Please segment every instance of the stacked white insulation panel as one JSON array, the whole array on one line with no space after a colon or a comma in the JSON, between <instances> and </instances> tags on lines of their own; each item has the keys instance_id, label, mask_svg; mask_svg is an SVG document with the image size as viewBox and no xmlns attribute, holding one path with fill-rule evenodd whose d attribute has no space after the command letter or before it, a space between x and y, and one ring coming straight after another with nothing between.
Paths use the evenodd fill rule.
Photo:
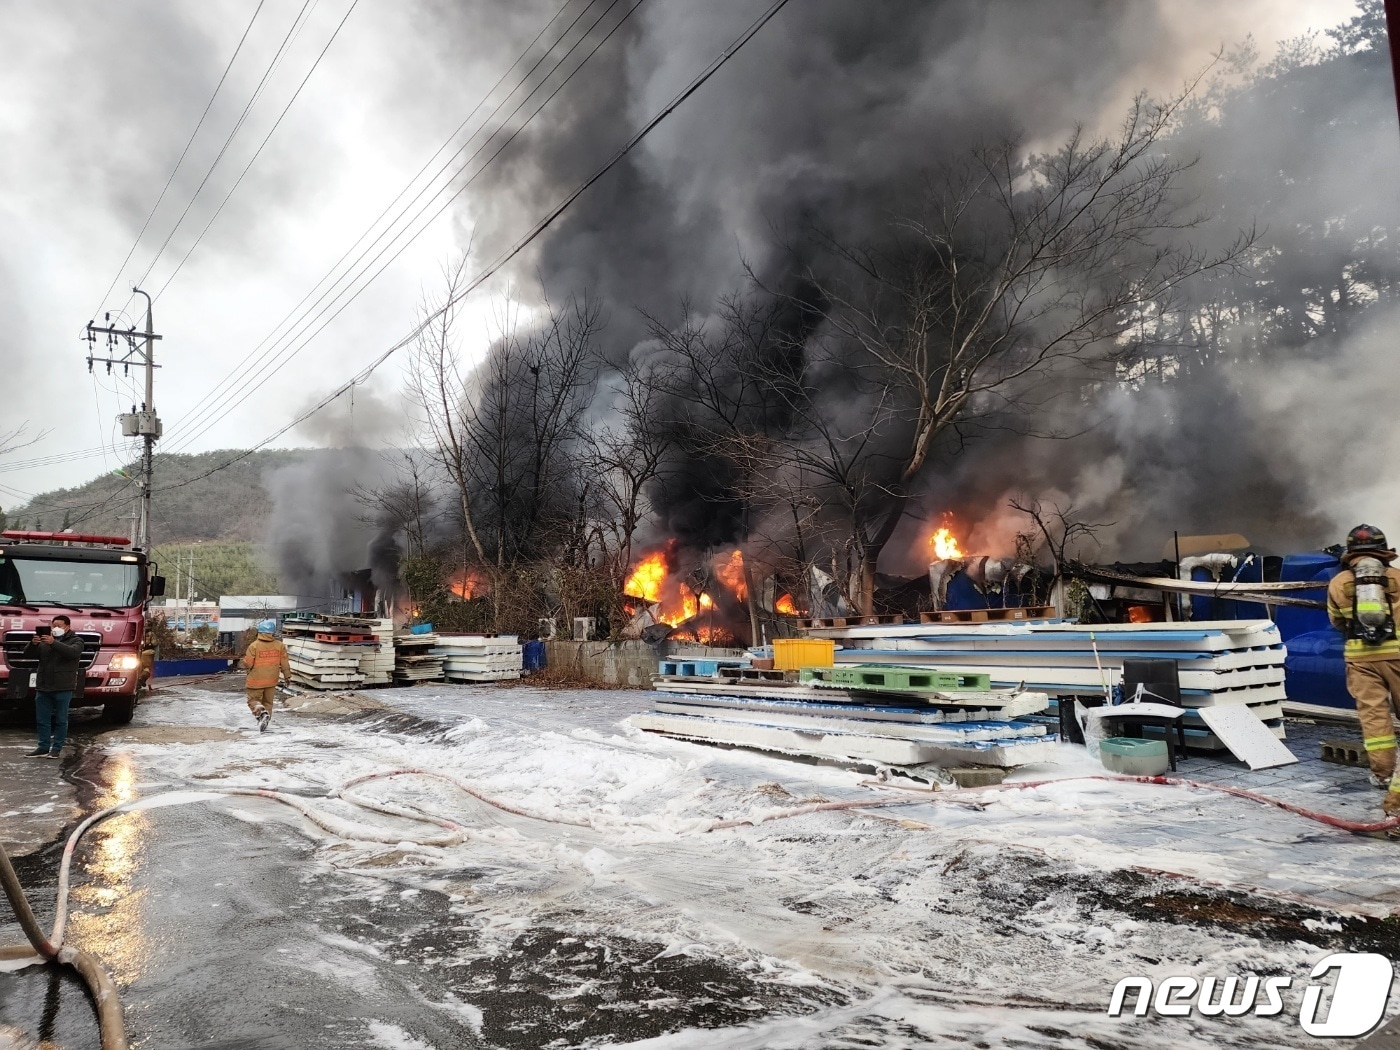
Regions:
<instances>
[{"instance_id":1,"label":"stacked white insulation panel","mask_svg":"<svg viewBox=\"0 0 1400 1050\"><path fill-rule=\"evenodd\" d=\"M1122 682L1124 659L1136 658L1173 659L1177 664L1183 705L1190 709L1226 704L1246 704L1282 739L1282 703L1286 699L1284 669L1286 651L1276 626L1269 620L1095 625L1079 625L1066 622L890 625L811 629L808 634L837 641L837 664L890 664L989 674L992 687L1032 689L1055 697L1100 696ZM1188 709L1186 728L1205 732L1203 722ZM1218 746L1209 733L1196 745Z\"/></svg>"},{"instance_id":2,"label":"stacked white insulation panel","mask_svg":"<svg viewBox=\"0 0 1400 1050\"><path fill-rule=\"evenodd\" d=\"M1016 720L1045 710L1049 703L1047 694L1022 689L910 691L874 695L809 683L727 680L698 674L657 679L651 710L629 719L636 728L690 740L752 748L805 757L907 768L985 766L1009 768L1050 760L1057 737L1042 724Z\"/></svg>"},{"instance_id":3,"label":"stacked white insulation panel","mask_svg":"<svg viewBox=\"0 0 1400 1050\"><path fill-rule=\"evenodd\" d=\"M395 666L394 628L392 619L367 620L366 625L371 625L376 641L373 647L365 647L360 659L359 670L364 677L364 685L369 686L391 685Z\"/></svg>"},{"instance_id":4,"label":"stacked white insulation panel","mask_svg":"<svg viewBox=\"0 0 1400 1050\"><path fill-rule=\"evenodd\" d=\"M483 682L520 679L523 671L523 647L515 635L488 636L478 635L439 635L433 654L441 657L444 677L450 682Z\"/></svg>"},{"instance_id":5,"label":"stacked white insulation panel","mask_svg":"<svg viewBox=\"0 0 1400 1050\"><path fill-rule=\"evenodd\" d=\"M323 623L310 621L288 621L283 625L284 643L287 648L293 683L310 688L324 690L338 690L360 687L366 678L359 669L367 644L320 640L314 636L334 629Z\"/></svg>"},{"instance_id":6,"label":"stacked white insulation panel","mask_svg":"<svg viewBox=\"0 0 1400 1050\"><path fill-rule=\"evenodd\" d=\"M1008 768L1050 760L1056 738L1043 724L1003 720L998 711L981 708L942 709L916 704L859 703L853 700L838 703L764 697L665 694L654 697L653 710L630 717L631 724L641 729L690 740L747 747L805 757L907 768L985 766ZM1042 694L1036 706L1043 708L1047 700Z\"/></svg>"},{"instance_id":7,"label":"stacked white insulation panel","mask_svg":"<svg viewBox=\"0 0 1400 1050\"><path fill-rule=\"evenodd\" d=\"M399 632L394 638L395 663L393 673L393 681L397 684L408 685L428 681L441 681L443 677L443 658L435 652L439 640L437 635L432 633L418 634Z\"/></svg>"}]
</instances>

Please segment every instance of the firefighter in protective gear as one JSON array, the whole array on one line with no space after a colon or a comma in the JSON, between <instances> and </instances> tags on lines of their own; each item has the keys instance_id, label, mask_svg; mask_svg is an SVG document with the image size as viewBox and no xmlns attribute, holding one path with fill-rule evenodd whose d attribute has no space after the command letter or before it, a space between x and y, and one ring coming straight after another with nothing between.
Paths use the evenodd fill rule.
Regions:
<instances>
[{"instance_id":1,"label":"firefighter in protective gear","mask_svg":"<svg viewBox=\"0 0 1400 1050\"><path fill-rule=\"evenodd\" d=\"M257 720L260 732L265 731L270 721L278 679L290 685L291 671L286 646L275 637L277 621L269 619L257 623L258 636L248 647L242 659L243 666L247 669L246 692L248 706Z\"/></svg>"},{"instance_id":2,"label":"firefighter in protective gear","mask_svg":"<svg viewBox=\"0 0 1400 1050\"><path fill-rule=\"evenodd\" d=\"M1347 686L1356 703L1374 784L1389 787L1383 806L1386 814L1400 814L1400 779L1396 770L1397 741L1393 714L1400 712L1400 646L1395 627L1395 610L1400 607L1400 571L1390 566L1398 554L1388 546L1384 532L1371 525L1359 525L1348 535L1342 570L1330 582L1327 594L1327 613L1333 625L1343 632Z\"/></svg>"}]
</instances>

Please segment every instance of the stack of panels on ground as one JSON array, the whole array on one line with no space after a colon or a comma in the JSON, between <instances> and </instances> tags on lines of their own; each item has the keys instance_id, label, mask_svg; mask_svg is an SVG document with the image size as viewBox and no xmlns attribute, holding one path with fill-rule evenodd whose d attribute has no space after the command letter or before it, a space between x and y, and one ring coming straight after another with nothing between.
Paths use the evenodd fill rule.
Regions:
<instances>
[{"instance_id":1,"label":"stack of panels on ground","mask_svg":"<svg viewBox=\"0 0 1400 1050\"><path fill-rule=\"evenodd\" d=\"M364 683L364 677L359 668L362 647L317 641L309 635L288 634L286 641L293 682L318 689L341 689L358 687Z\"/></svg>"},{"instance_id":2,"label":"stack of panels on ground","mask_svg":"<svg viewBox=\"0 0 1400 1050\"><path fill-rule=\"evenodd\" d=\"M515 635L488 636L480 635L439 635L433 653L441 658L444 676L451 682L483 682L520 679L523 669L523 647Z\"/></svg>"},{"instance_id":3,"label":"stack of panels on ground","mask_svg":"<svg viewBox=\"0 0 1400 1050\"><path fill-rule=\"evenodd\" d=\"M342 688L389 684L393 669L393 620L360 616L319 614L307 619L290 619L282 627L291 660L294 680L314 688Z\"/></svg>"},{"instance_id":4,"label":"stack of panels on ground","mask_svg":"<svg viewBox=\"0 0 1400 1050\"><path fill-rule=\"evenodd\" d=\"M1044 725L988 718L954 718L925 706L818 702L753 697L661 694L651 711L631 717L632 724L641 729L686 739L760 749L813 758L866 762L903 767L981 765L1011 767L1049 760L1056 738Z\"/></svg>"},{"instance_id":5,"label":"stack of panels on ground","mask_svg":"<svg viewBox=\"0 0 1400 1050\"><path fill-rule=\"evenodd\" d=\"M443 680L443 658L434 651L439 641L437 634L420 634L398 633L394 639L395 664L393 672L393 681L397 684L410 684Z\"/></svg>"},{"instance_id":6,"label":"stack of panels on ground","mask_svg":"<svg viewBox=\"0 0 1400 1050\"><path fill-rule=\"evenodd\" d=\"M365 651L361 658L360 670L365 676L365 685L387 685L391 683L395 666L394 632L392 618L367 621L372 624L376 642L374 647Z\"/></svg>"},{"instance_id":7,"label":"stack of panels on ground","mask_svg":"<svg viewBox=\"0 0 1400 1050\"><path fill-rule=\"evenodd\" d=\"M1283 735L1284 667L1286 651L1276 626L1269 620L1093 625L1062 623L1001 624L931 624L817 629L809 632L838 641L837 664L891 664L988 675L992 687L1036 689L1053 697L1102 696L1105 688L1121 684L1124 659L1162 658L1176 661L1188 732L1195 731L1197 745L1219 745L1193 709L1225 704L1247 704L1281 739Z\"/></svg>"},{"instance_id":8,"label":"stack of panels on ground","mask_svg":"<svg viewBox=\"0 0 1400 1050\"><path fill-rule=\"evenodd\" d=\"M740 697L754 700L801 701L834 707L843 704L890 704L889 694L866 693L846 687L828 685L810 680L801 682L720 681L697 676L689 678L675 677L654 679L653 687L658 693L686 696ZM1044 692L1015 689L964 689L944 691L930 689L911 692L895 698L924 711L940 712L948 719L969 718L968 711L988 711L991 717L1010 719L1043 712L1050 706L1050 700Z\"/></svg>"}]
</instances>

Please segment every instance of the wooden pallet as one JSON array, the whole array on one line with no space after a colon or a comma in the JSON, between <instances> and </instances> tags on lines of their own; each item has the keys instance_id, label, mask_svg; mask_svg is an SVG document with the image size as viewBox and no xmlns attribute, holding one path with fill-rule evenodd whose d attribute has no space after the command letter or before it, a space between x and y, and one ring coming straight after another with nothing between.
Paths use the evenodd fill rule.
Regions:
<instances>
[{"instance_id":1,"label":"wooden pallet","mask_svg":"<svg viewBox=\"0 0 1400 1050\"><path fill-rule=\"evenodd\" d=\"M1051 606L1017 608L929 611L920 614L920 623L972 623L1051 619L1057 617L1057 609Z\"/></svg>"}]
</instances>

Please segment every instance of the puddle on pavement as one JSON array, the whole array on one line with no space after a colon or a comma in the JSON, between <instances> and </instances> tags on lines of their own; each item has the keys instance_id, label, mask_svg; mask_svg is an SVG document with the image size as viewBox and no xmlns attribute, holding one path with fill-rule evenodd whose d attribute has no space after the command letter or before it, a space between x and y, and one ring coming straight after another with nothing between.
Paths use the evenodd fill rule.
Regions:
<instances>
[{"instance_id":1,"label":"puddle on pavement","mask_svg":"<svg viewBox=\"0 0 1400 1050\"><path fill-rule=\"evenodd\" d=\"M67 967L33 966L0 974L0 1017L32 1038L37 1038L39 1048L61 1047L67 1050L99 1050L99 1033L88 992L81 980ZM59 864L68 833L80 813L88 813L134 797L135 770L128 756L111 756L90 748L66 757L61 767L66 787L75 795L74 809L68 821L36 848L11 859L40 924L46 929L52 924ZM133 829L104 835L100 829L85 837L78 866L80 883L135 865ZM17 925L0 921L0 943L20 944L24 939Z\"/></svg>"},{"instance_id":2,"label":"puddle on pavement","mask_svg":"<svg viewBox=\"0 0 1400 1050\"><path fill-rule=\"evenodd\" d=\"M0 1015L5 1019L0 1025L0 1047L7 1047L6 1025L21 1033L13 1045L24 1049L99 1050L100 1044L98 1029L86 989L79 978L66 968L54 966L34 966L21 971L0 974Z\"/></svg>"}]
</instances>

